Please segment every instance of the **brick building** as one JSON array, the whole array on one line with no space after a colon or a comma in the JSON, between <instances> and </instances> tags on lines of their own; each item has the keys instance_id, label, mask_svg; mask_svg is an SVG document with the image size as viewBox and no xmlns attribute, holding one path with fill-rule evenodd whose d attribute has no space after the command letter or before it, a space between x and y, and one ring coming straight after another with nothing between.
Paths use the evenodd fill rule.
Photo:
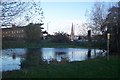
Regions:
<instances>
[{"instance_id":1,"label":"brick building","mask_svg":"<svg viewBox=\"0 0 120 80\"><path fill-rule=\"evenodd\" d=\"M2 39L4 40L8 39L9 40L23 40L24 39L26 35L25 34L25 27L27 26L18 27L14 25L11 26L13 27L7 28L2 28ZM46 31L41 32L44 34L45 32ZM44 37L42 36L40 35L40 37ZM45 29L43 28L42 28L40 29Z\"/></svg>"},{"instance_id":2,"label":"brick building","mask_svg":"<svg viewBox=\"0 0 120 80\"><path fill-rule=\"evenodd\" d=\"M16 39L23 39L25 36L24 27L18 27L14 25L12 27L8 28L2 28L2 37L3 39L7 38Z\"/></svg>"}]
</instances>

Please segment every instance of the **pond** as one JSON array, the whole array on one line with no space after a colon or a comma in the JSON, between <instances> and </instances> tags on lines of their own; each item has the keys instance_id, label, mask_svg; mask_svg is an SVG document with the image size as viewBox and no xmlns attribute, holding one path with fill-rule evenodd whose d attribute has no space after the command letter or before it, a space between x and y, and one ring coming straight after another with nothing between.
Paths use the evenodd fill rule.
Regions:
<instances>
[{"instance_id":1,"label":"pond","mask_svg":"<svg viewBox=\"0 0 120 80\"><path fill-rule=\"evenodd\" d=\"M19 70L23 68L27 68L27 67L40 65L45 64L50 64L63 63L75 61L81 61L94 58L98 57L102 57L106 55L106 52L104 50L96 49L90 49L74 48L16 48L12 49L3 49L1 54L0 58L2 61L2 66L0 63L0 67L2 67L1 71L6 71Z\"/></svg>"}]
</instances>

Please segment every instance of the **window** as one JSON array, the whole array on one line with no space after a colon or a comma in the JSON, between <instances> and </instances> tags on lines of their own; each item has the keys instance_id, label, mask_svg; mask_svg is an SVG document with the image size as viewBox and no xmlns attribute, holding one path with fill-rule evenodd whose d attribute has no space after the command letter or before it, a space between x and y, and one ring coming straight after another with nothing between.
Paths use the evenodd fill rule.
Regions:
<instances>
[{"instance_id":1,"label":"window","mask_svg":"<svg viewBox=\"0 0 120 80\"><path fill-rule=\"evenodd\" d=\"M23 30L20 31L23 33Z\"/></svg>"},{"instance_id":2,"label":"window","mask_svg":"<svg viewBox=\"0 0 120 80\"><path fill-rule=\"evenodd\" d=\"M23 35L20 36L23 38Z\"/></svg>"},{"instance_id":3,"label":"window","mask_svg":"<svg viewBox=\"0 0 120 80\"><path fill-rule=\"evenodd\" d=\"M17 32L18 33L19 33L18 29Z\"/></svg>"}]
</instances>

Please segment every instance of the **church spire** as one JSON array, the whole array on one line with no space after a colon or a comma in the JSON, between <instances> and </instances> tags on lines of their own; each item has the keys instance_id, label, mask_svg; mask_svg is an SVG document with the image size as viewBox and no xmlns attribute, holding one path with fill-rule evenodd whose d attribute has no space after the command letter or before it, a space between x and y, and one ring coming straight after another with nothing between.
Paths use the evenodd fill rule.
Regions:
<instances>
[{"instance_id":1,"label":"church spire","mask_svg":"<svg viewBox=\"0 0 120 80\"><path fill-rule=\"evenodd\" d=\"M71 33L71 41L75 40L74 39L74 27L72 22Z\"/></svg>"}]
</instances>

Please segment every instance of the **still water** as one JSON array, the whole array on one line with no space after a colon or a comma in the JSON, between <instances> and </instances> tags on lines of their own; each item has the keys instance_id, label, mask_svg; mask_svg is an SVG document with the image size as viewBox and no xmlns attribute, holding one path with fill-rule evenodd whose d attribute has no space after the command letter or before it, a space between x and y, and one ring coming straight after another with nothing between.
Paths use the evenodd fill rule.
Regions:
<instances>
[{"instance_id":1,"label":"still water","mask_svg":"<svg viewBox=\"0 0 120 80\"><path fill-rule=\"evenodd\" d=\"M12 49L3 49L1 54L0 59L2 60L2 64L0 64L0 67L2 67L1 71L8 71L15 70L19 70L25 67L34 66L45 64L59 63L64 62L64 63L67 62L77 61L81 61L94 58L99 57L105 56L106 54L107 53L103 50L97 49L89 49L73 48L29 48L31 49L27 48L16 48Z\"/></svg>"}]
</instances>

